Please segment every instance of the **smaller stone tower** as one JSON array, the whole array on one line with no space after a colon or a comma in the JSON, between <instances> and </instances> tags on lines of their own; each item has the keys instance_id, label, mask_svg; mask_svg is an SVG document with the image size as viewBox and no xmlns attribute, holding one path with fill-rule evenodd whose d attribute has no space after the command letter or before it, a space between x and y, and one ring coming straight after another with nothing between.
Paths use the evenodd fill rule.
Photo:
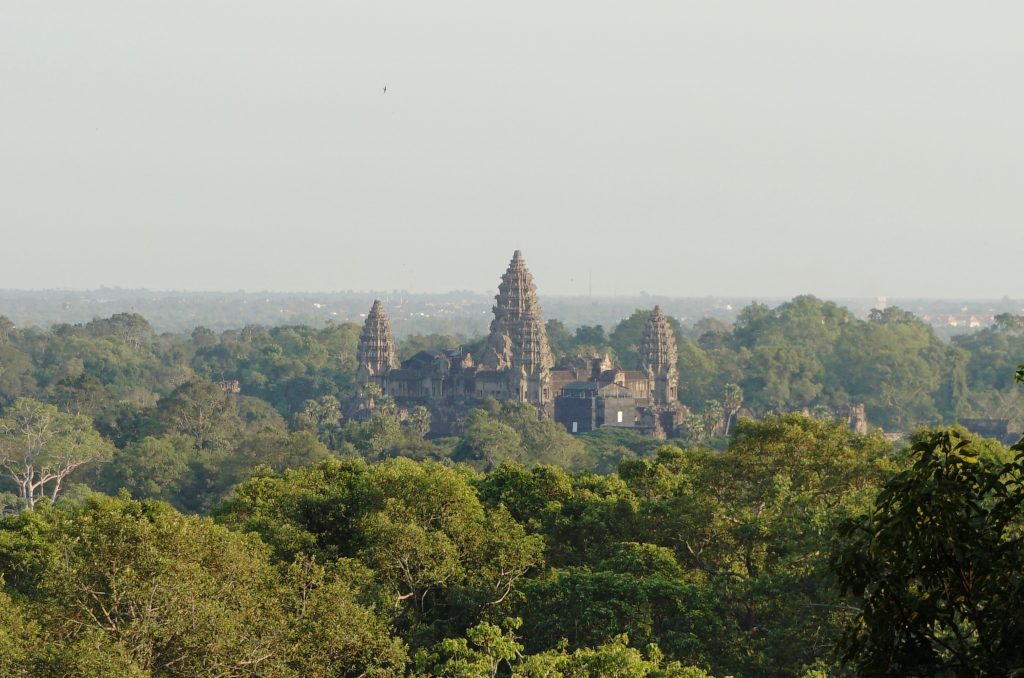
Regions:
<instances>
[{"instance_id":1,"label":"smaller stone tower","mask_svg":"<svg viewBox=\"0 0 1024 678\"><path fill-rule=\"evenodd\" d=\"M399 362L389 319L379 300L375 300L368 314L359 339L357 358L357 379L360 384L373 383L379 386L386 393L386 375L388 371L399 367Z\"/></svg>"},{"instance_id":2,"label":"smaller stone tower","mask_svg":"<svg viewBox=\"0 0 1024 678\"><path fill-rule=\"evenodd\" d=\"M656 306L647 321L641 341L640 352L641 369L646 372L651 383L651 392L654 405L659 406L674 405L677 400L678 376L677 359L678 361L677 347L673 331L660 307Z\"/></svg>"},{"instance_id":3,"label":"smaller stone tower","mask_svg":"<svg viewBox=\"0 0 1024 678\"><path fill-rule=\"evenodd\" d=\"M859 435L867 435L869 428L865 407L863 403L850 405L847 419L850 430Z\"/></svg>"}]
</instances>

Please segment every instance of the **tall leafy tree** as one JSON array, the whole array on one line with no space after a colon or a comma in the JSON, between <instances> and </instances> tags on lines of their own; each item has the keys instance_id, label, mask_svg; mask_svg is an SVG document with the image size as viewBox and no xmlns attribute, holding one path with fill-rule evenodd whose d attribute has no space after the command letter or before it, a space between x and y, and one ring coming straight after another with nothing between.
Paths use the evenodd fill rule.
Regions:
<instances>
[{"instance_id":1,"label":"tall leafy tree","mask_svg":"<svg viewBox=\"0 0 1024 678\"><path fill-rule=\"evenodd\" d=\"M8 479L16 485L19 498L30 509L44 496L54 500L60 495L65 481L70 474L83 465L110 459L113 447L97 433L89 419L81 415L72 415L61 412L54 406L26 398L19 398L5 412L0 421L0 468Z\"/></svg>"},{"instance_id":2,"label":"tall leafy tree","mask_svg":"<svg viewBox=\"0 0 1024 678\"><path fill-rule=\"evenodd\" d=\"M166 427L171 431L189 436L194 442L196 448L202 451L224 448L230 446L232 439L238 432L241 424L234 399L214 383L199 380L181 385L159 403L159 414Z\"/></svg>"},{"instance_id":3,"label":"tall leafy tree","mask_svg":"<svg viewBox=\"0 0 1024 678\"><path fill-rule=\"evenodd\" d=\"M0 566L8 575L6 585L41 627L51 651L37 653L37 675L113 675L179 677L203 675L237 676L338 675L400 675L407 659L402 642L389 637L386 620L360 601L359 579L339 567L320 566L305 558L279 569L268 560L268 548L257 540L212 524L209 519L182 516L165 504L95 496L78 507L67 503L0 520ZM0 593L0 618L5 614Z\"/></svg>"},{"instance_id":4,"label":"tall leafy tree","mask_svg":"<svg viewBox=\"0 0 1024 678\"><path fill-rule=\"evenodd\" d=\"M943 382L943 365L947 357L947 348L937 338L931 328L907 313L892 311L889 315L846 328L841 338L837 341L832 365L826 386L842 400L866 403L869 418L888 428L904 430L912 426L931 423L938 417L935 397Z\"/></svg>"},{"instance_id":5,"label":"tall leafy tree","mask_svg":"<svg viewBox=\"0 0 1024 678\"><path fill-rule=\"evenodd\" d=\"M472 409L461 427L460 442L454 453L455 459L467 462L485 470L491 469L499 465L504 460L523 461L525 453L520 435L515 429L490 415L482 409Z\"/></svg>"},{"instance_id":6,"label":"tall leafy tree","mask_svg":"<svg viewBox=\"0 0 1024 678\"><path fill-rule=\"evenodd\" d=\"M953 429L931 432L912 447L914 466L889 480L869 513L843 523L831 564L854 606L843 645L844 657L864 675L1012 675L1024 668L1024 648L1019 641L1024 633L1024 543L1020 540L1024 499L1024 456L1004 465L982 457L973 441Z\"/></svg>"}]
</instances>

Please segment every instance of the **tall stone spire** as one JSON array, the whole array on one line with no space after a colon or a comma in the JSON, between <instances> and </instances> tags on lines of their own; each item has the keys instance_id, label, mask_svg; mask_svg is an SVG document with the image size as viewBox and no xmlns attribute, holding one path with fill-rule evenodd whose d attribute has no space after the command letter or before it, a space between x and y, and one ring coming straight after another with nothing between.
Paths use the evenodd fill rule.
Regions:
<instances>
[{"instance_id":1,"label":"tall stone spire","mask_svg":"<svg viewBox=\"0 0 1024 678\"><path fill-rule=\"evenodd\" d=\"M649 375L653 400L656 405L668 405L676 402L678 384L677 347L673 331L660 307L656 305L646 323L640 346L641 369Z\"/></svg>"},{"instance_id":2,"label":"tall stone spire","mask_svg":"<svg viewBox=\"0 0 1024 678\"><path fill-rule=\"evenodd\" d=\"M357 358L357 370L358 380L362 383L373 382L383 387L383 379L386 372L400 366L389 319L379 300L375 300L368 314L359 339Z\"/></svg>"},{"instance_id":3,"label":"tall stone spire","mask_svg":"<svg viewBox=\"0 0 1024 678\"><path fill-rule=\"evenodd\" d=\"M510 370L515 386L514 398L541 406L550 401L550 371L554 363L547 339L533 277L526 267L521 251L516 250L506 272L502 277L493 311L494 315L483 361L488 368L499 370Z\"/></svg>"}]
</instances>

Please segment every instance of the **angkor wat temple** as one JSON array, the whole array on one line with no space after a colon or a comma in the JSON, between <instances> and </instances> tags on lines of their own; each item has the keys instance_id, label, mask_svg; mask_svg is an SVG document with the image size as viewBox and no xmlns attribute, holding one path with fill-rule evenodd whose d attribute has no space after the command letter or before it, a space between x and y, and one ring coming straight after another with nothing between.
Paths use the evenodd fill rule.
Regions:
<instances>
[{"instance_id":1,"label":"angkor wat temple","mask_svg":"<svg viewBox=\"0 0 1024 678\"><path fill-rule=\"evenodd\" d=\"M434 431L443 434L458 416L487 399L528 403L536 407L541 415L564 424L569 432L581 433L605 426L636 428L653 435L671 434L687 412L677 401L678 372L675 337L665 315L656 306L646 324L639 350L639 364L635 370L625 370L605 357L565 357L556 366L549 345L533 279L518 249L500 281L489 332L482 354L476 358L460 349L422 351L400 364L388 316L379 300L374 302L366 318L359 342L357 375L360 385L374 384L401 407L426 406L433 413Z\"/></svg>"}]
</instances>

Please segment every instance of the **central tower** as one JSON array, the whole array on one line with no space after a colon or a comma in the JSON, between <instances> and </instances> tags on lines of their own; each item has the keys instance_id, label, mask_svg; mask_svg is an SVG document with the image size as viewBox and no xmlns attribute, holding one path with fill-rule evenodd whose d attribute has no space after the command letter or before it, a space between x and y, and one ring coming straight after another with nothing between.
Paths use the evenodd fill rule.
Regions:
<instances>
[{"instance_id":1,"label":"central tower","mask_svg":"<svg viewBox=\"0 0 1024 678\"><path fill-rule=\"evenodd\" d=\"M530 403L543 409L552 401L550 372L554 362L549 346L533 279L525 264L521 251L516 250L506 272L502 277L493 311L494 315L483 358L484 365L493 370L507 371L509 375L509 395L511 399Z\"/></svg>"},{"instance_id":2,"label":"central tower","mask_svg":"<svg viewBox=\"0 0 1024 678\"><path fill-rule=\"evenodd\" d=\"M357 352L357 378L360 383L375 383L386 393L386 378L389 371L398 368L399 364L390 322L379 300L375 300L368 314L360 335Z\"/></svg>"},{"instance_id":3,"label":"central tower","mask_svg":"<svg viewBox=\"0 0 1024 678\"><path fill-rule=\"evenodd\" d=\"M642 370L647 373L651 386L652 397L655 405L663 406L673 404L677 401L678 373L677 363L678 359L677 347L673 331L665 315L659 306L655 306L645 325L639 352Z\"/></svg>"}]
</instances>

